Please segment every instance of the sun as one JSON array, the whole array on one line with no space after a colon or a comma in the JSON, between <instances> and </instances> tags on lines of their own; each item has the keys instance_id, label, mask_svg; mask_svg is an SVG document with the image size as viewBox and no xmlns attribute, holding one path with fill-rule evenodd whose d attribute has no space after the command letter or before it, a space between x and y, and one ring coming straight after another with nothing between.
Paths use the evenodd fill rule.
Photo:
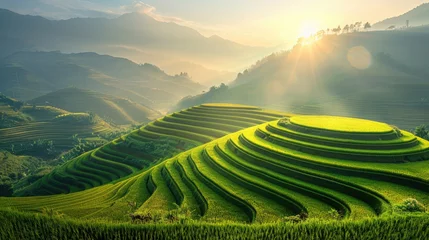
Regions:
<instances>
[{"instance_id":1,"label":"sun","mask_svg":"<svg viewBox=\"0 0 429 240\"><path fill-rule=\"evenodd\" d=\"M303 22L301 28L300 33L300 37L304 37L307 38L314 34L318 31L318 26L317 22L313 21L305 21L307 22Z\"/></svg>"}]
</instances>

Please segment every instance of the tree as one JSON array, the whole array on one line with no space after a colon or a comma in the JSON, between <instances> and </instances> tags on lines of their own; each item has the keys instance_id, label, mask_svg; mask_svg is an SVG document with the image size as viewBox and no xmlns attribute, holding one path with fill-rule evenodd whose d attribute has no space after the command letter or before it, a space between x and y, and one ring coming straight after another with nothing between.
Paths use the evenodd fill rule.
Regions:
<instances>
[{"instance_id":1,"label":"tree","mask_svg":"<svg viewBox=\"0 0 429 240\"><path fill-rule=\"evenodd\" d=\"M297 44L298 45L302 45L304 43L305 39L304 37L300 37L299 39L298 37Z\"/></svg>"},{"instance_id":2,"label":"tree","mask_svg":"<svg viewBox=\"0 0 429 240\"><path fill-rule=\"evenodd\" d=\"M388 27L387 30L392 30L396 29L396 26L394 25L392 25Z\"/></svg>"},{"instance_id":3,"label":"tree","mask_svg":"<svg viewBox=\"0 0 429 240\"><path fill-rule=\"evenodd\" d=\"M11 183L7 182L8 183L2 182L0 182L0 196L8 197L12 196L13 193L13 189Z\"/></svg>"},{"instance_id":4,"label":"tree","mask_svg":"<svg viewBox=\"0 0 429 240\"><path fill-rule=\"evenodd\" d=\"M429 139L429 129L427 129L427 126L423 125L419 125L421 126L416 127L413 132L414 134L415 135L422 138L427 139Z\"/></svg>"},{"instance_id":5,"label":"tree","mask_svg":"<svg viewBox=\"0 0 429 240\"><path fill-rule=\"evenodd\" d=\"M333 33L338 34L340 33L342 29L340 25L336 28L333 28L332 31Z\"/></svg>"},{"instance_id":6,"label":"tree","mask_svg":"<svg viewBox=\"0 0 429 240\"><path fill-rule=\"evenodd\" d=\"M343 33L348 33L350 29L349 26L350 25L345 25L343 28Z\"/></svg>"},{"instance_id":7,"label":"tree","mask_svg":"<svg viewBox=\"0 0 429 240\"><path fill-rule=\"evenodd\" d=\"M355 31L360 31L360 30L362 23L363 22L356 22L354 25Z\"/></svg>"},{"instance_id":8,"label":"tree","mask_svg":"<svg viewBox=\"0 0 429 240\"><path fill-rule=\"evenodd\" d=\"M353 32L354 30L354 24L350 24L349 27L349 32Z\"/></svg>"},{"instance_id":9,"label":"tree","mask_svg":"<svg viewBox=\"0 0 429 240\"><path fill-rule=\"evenodd\" d=\"M371 28L371 25L368 21L366 24L365 22L364 29L367 30Z\"/></svg>"},{"instance_id":10,"label":"tree","mask_svg":"<svg viewBox=\"0 0 429 240\"><path fill-rule=\"evenodd\" d=\"M228 89L228 86L225 84L223 83L222 82L218 88L220 91L224 91Z\"/></svg>"},{"instance_id":11,"label":"tree","mask_svg":"<svg viewBox=\"0 0 429 240\"><path fill-rule=\"evenodd\" d=\"M406 26L408 29L409 25L409 20L406 20Z\"/></svg>"},{"instance_id":12,"label":"tree","mask_svg":"<svg viewBox=\"0 0 429 240\"><path fill-rule=\"evenodd\" d=\"M316 35L317 39L319 39L323 38L324 34L325 36L325 31L323 30L321 30L317 32Z\"/></svg>"}]
</instances>

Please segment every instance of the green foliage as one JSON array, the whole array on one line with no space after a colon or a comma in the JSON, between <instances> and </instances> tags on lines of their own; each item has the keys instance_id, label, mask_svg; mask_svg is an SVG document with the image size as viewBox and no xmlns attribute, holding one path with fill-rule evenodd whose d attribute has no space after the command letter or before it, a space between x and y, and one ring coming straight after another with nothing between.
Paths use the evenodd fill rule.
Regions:
<instances>
[{"instance_id":1,"label":"green foliage","mask_svg":"<svg viewBox=\"0 0 429 240\"><path fill-rule=\"evenodd\" d=\"M59 115L55 117L54 121L58 122L67 123L78 124L85 125L89 125L96 124L101 121L101 118L96 115L95 113L91 112L87 113L70 113Z\"/></svg>"},{"instance_id":2,"label":"green foliage","mask_svg":"<svg viewBox=\"0 0 429 240\"><path fill-rule=\"evenodd\" d=\"M12 196L13 192L12 183L9 181L0 181L0 196L8 197Z\"/></svg>"},{"instance_id":3,"label":"green foliage","mask_svg":"<svg viewBox=\"0 0 429 240\"><path fill-rule=\"evenodd\" d=\"M79 156L86 152L90 151L103 145L104 145L104 141L90 141L80 138L79 138L77 134L76 134L72 136L72 137L74 144L73 148L69 150L62 154L53 161L59 162L58 163L58 164L66 162Z\"/></svg>"},{"instance_id":4,"label":"green foliage","mask_svg":"<svg viewBox=\"0 0 429 240\"><path fill-rule=\"evenodd\" d=\"M415 135L422 138L429 140L429 130L426 125L419 125L421 126L417 126L413 131L414 135Z\"/></svg>"},{"instance_id":5,"label":"green foliage","mask_svg":"<svg viewBox=\"0 0 429 240\"><path fill-rule=\"evenodd\" d=\"M299 223L307 220L308 218L308 214L304 212L301 213L296 215L288 216L284 217L281 222L292 223Z\"/></svg>"},{"instance_id":6,"label":"green foliage","mask_svg":"<svg viewBox=\"0 0 429 240\"><path fill-rule=\"evenodd\" d=\"M29 121L30 119L27 117L21 114L9 114L5 112L0 112L0 129L3 128L8 128L16 126Z\"/></svg>"},{"instance_id":7,"label":"green foliage","mask_svg":"<svg viewBox=\"0 0 429 240\"><path fill-rule=\"evenodd\" d=\"M72 220L55 216L38 215L8 211L1 211L0 218L2 225L0 229L0 239L123 239L323 239L327 240L348 239L425 239L429 234L429 216L408 216L392 218L381 218L369 220L357 221L310 221L298 224L285 223L256 225L223 223L207 224L193 222L182 224L176 222L172 224L161 222L146 224L117 224L98 221L84 221Z\"/></svg>"},{"instance_id":8,"label":"green foliage","mask_svg":"<svg viewBox=\"0 0 429 240\"><path fill-rule=\"evenodd\" d=\"M43 208L42 209L42 214L47 216L51 218L61 218L65 215L64 214L57 211L51 208L45 208L47 207Z\"/></svg>"},{"instance_id":9,"label":"green foliage","mask_svg":"<svg viewBox=\"0 0 429 240\"><path fill-rule=\"evenodd\" d=\"M23 155L27 154L28 155L45 157L48 156L54 156L57 152L55 148L54 143L52 140L43 139L39 139L28 143L23 143L15 145L16 144L12 144L10 148L13 153Z\"/></svg>"},{"instance_id":10,"label":"green foliage","mask_svg":"<svg viewBox=\"0 0 429 240\"><path fill-rule=\"evenodd\" d=\"M167 159L181 152L185 149L189 149L195 146L195 145L186 141L173 138L165 137L164 136L159 138L155 141L143 141L137 142L133 141L129 141L127 137L122 144L124 144L128 147L136 150L141 151L150 155L155 159Z\"/></svg>"},{"instance_id":11,"label":"green foliage","mask_svg":"<svg viewBox=\"0 0 429 240\"><path fill-rule=\"evenodd\" d=\"M332 209L328 212L328 216L329 215L331 219L337 220L341 220L342 217L337 210L333 209Z\"/></svg>"},{"instance_id":12,"label":"green foliage","mask_svg":"<svg viewBox=\"0 0 429 240\"><path fill-rule=\"evenodd\" d=\"M155 224L176 224L174 223L181 224L186 224L194 222L192 218L192 211L188 208L179 206L175 203L175 209L164 213L150 210L146 210L142 212L134 213L130 214L131 221L132 223Z\"/></svg>"},{"instance_id":13,"label":"green foliage","mask_svg":"<svg viewBox=\"0 0 429 240\"><path fill-rule=\"evenodd\" d=\"M14 111L19 111L22 107L24 104L23 102L10 98L0 93L0 102L8 105L13 108Z\"/></svg>"},{"instance_id":14,"label":"green foliage","mask_svg":"<svg viewBox=\"0 0 429 240\"><path fill-rule=\"evenodd\" d=\"M426 212L426 209L424 205L415 199L411 198L407 198L409 199L406 199L400 204L396 206L397 209L403 212Z\"/></svg>"}]
</instances>

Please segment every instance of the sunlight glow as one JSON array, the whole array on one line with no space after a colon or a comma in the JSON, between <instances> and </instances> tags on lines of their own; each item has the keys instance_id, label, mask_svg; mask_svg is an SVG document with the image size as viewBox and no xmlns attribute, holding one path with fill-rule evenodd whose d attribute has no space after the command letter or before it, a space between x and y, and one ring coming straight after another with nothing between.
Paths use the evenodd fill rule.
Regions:
<instances>
[{"instance_id":1,"label":"sunlight glow","mask_svg":"<svg viewBox=\"0 0 429 240\"><path fill-rule=\"evenodd\" d=\"M314 34L316 34L319 29L318 23L315 21L307 21L303 23L302 24L300 32L300 36L303 37L307 38Z\"/></svg>"}]
</instances>

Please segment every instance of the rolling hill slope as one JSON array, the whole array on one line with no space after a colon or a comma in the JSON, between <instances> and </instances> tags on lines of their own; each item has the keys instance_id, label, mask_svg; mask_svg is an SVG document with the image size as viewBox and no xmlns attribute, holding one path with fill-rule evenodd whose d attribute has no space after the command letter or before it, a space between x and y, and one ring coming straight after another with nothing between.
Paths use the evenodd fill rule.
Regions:
<instances>
[{"instance_id":1,"label":"rolling hill slope","mask_svg":"<svg viewBox=\"0 0 429 240\"><path fill-rule=\"evenodd\" d=\"M411 26L415 26L428 25L429 23L429 3L425 3L399 16L392 17L376 23L372 26L375 29L379 29L383 30L393 25L397 28L401 28L406 26L406 22L408 19L410 27Z\"/></svg>"},{"instance_id":2,"label":"rolling hill slope","mask_svg":"<svg viewBox=\"0 0 429 240\"><path fill-rule=\"evenodd\" d=\"M43 208L51 208L72 217L83 218L100 218L116 220L128 220L129 203L136 203L135 213L167 213L177 208L174 204L193 211L193 217L205 221L214 221L218 219L245 222L272 222L284 217L299 214L314 218L333 219L332 210L341 218L358 219L388 214L396 210L395 205L402 203L404 199L411 197L425 204L429 203L429 179L426 166L429 159L429 142L383 123L359 119L323 116L293 116L278 120L270 121L231 134L185 152L120 181L83 191L64 195L17 198L0 198L0 205L27 211L39 211ZM66 189L68 185L60 183L61 177L48 179L51 190ZM207 109L197 109L201 112Z\"/></svg>"},{"instance_id":3,"label":"rolling hill slope","mask_svg":"<svg viewBox=\"0 0 429 240\"><path fill-rule=\"evenodd\" d=\"M119 125L125 124L142 123L148 122L160 116L161 114L150 108L137 103L132 102L128 99L124 99L92 91L74 88L68 88L59 90L37 98L29 101L30 104L39 105L49 105L72 112L92 112L105 119L110 120Z\"/></svg>"},{"instance_id":4,"label":"rolling hill slope","mask_svg":"<svg viewBox=\"0 0 429 240\"><path fill-rule=\"evenodd\" d=\"M320 40L307 45L298 44L290 51L271 55L263 59L247 70L238 75L237 79L227 87L221 87L199 95L182 99L173 110L177 110L204 103L215 102L227 102L252 105L300 114L335 115L370 119L389 123L405 129L412 129L419 125L429 123L429 101L427 96L429 91L429 80L428 63L429 47L426 43L429 39L429 26L419 28L412 28L402 31L362 32L338 35L329 35ZM356 65L364 63L361 67Z\"/></svg>"},{"instance_id":5,"label":"rolling hill slope","mask_svg":"<svg viewBox=\"0 0 429 240\"><path fill-rule=\"evenodd\" d=\"M15 193L19 195L44 195L79 191L108 183L140 171L155 163L156 161L170 157L174 154L216 139L236 131L268 121L281 118L286 114L263 110L259 108L239 105L212 105L208 104L192 108L166 116L148 124L137 130L97 149L68 162L32 185Z\"/></svg>"},{"instance_id":6,"label":"rolling hill slope","mask_svg":"<svg viewBox=\"0 0 429 240\"><path fill-rule=\"evenodd\" d=\"M95 91L132 100L143 105L158 109L168 108L182 97L200 92L204 87L185 76L170 76L156 66L149 64L138 64L127 59L92 53L65 54L58 52L17 52L0 60L0 79L2 79L1 92L18 99L27 101L61 89L73 87Z\"/></svg>"},{"instance_id":7,"label":"rolling hill slope","mask_svg":"<svg viewBox=\"0 0 429 240\"><path fill-rule=\"evenodd\" d=\"M85 113L77 114L79 113L68 113L63 115L60 115L50 120L31 122L13 127L0 129L0 149L12 150L12 145L16 147L20 146L22 144L31 143L40 140L44 140L53 141L55 147L59 150L64 150L72 148L74 145L73 135L77 135L81 138L91 137L98 134L106 133L112 130L111 126L105 122L101 120L94 122L88 122L89 115Z\"/></svg>"},{"instance_id":8,"label":"rolling hill slope","mask_svg":"<svg viewBox=\"0 0 429 240\"><path fill-rule=\"evenodd\" d=\"M125 57L136 62L150 62L159 66L168 65L184 61L198 63L210 68L230 70L240 68L248 64L254 60L270 51L266 48L246 46L216 36L206 37L193 29L172 23L158 21L145 14L135 13L128 13L113 19L99 18L77 18L59 21L51 20L38 16L21 15L5 9L0 9L0 21L10 23L0 25L0 32L8 39L14 39L4 43L15 49L20 47L24 49L30 46L34 49L53 51L60 50L66 52L83 52L92 51L117 56ZM8 48L3 51L10 52ZM4 52L0 52L1 57Z\"/></svg>"},{"instance_id":9,"label":"rolling hill slope","mask_svg":"<svg viewBox=\"0 0 429 240\"><path fill-rule=\"evenodd\" d=\"M61 151L71 149L74 145L74 141L72 136L76 135L80 138L92 137L94 135L106 133L112 130L111 126L97 116L86 113L74 113L58 108L50 106L30 106L1 94L0 99L0 149L11 151L20 149L24 151L37 141L53 141L54 147Z\"/></svg>"}]
</instances>

